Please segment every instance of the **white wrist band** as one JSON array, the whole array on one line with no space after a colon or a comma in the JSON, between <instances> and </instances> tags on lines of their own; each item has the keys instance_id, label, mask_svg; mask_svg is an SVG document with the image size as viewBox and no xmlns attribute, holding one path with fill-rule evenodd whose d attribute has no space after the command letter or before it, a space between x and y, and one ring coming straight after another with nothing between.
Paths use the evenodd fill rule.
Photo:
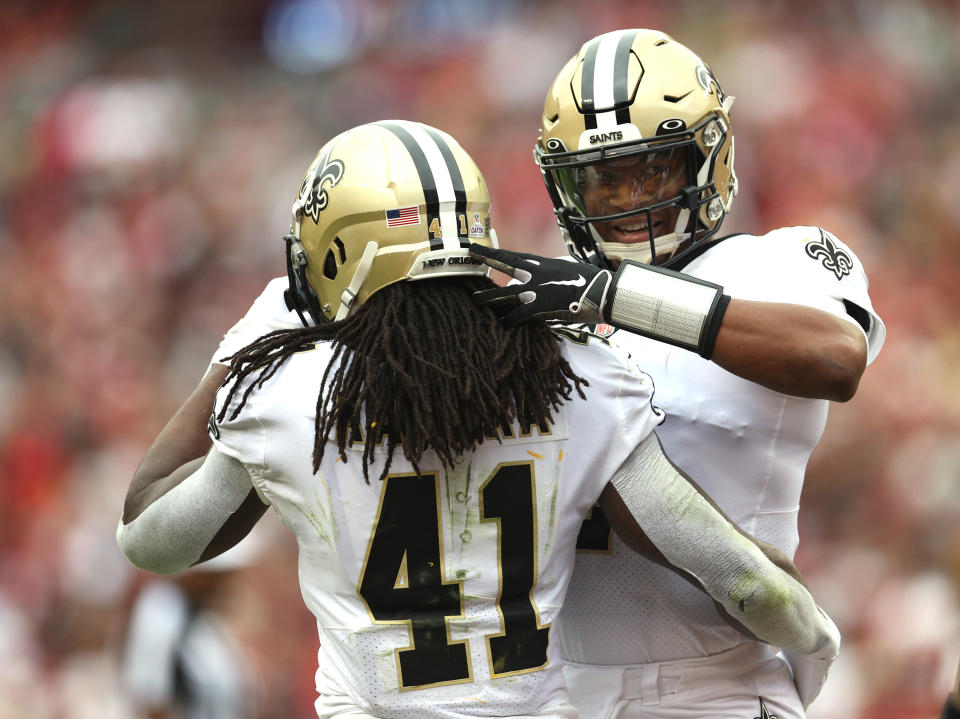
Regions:
<instances>
[{"instance_id":1,"label":"white wrist band","mask_svg":"<svg viewBox=\"0 0 960 719\"><path fill-rule=\"evenodd\" d=\"M708 357L711 353L719 318L715 316L719 307L725 310L725 304L721 305L723 294L721 286L664 269L627 261L623 261L614 279L612 300L609 312L610 324L694 351Z\"/></svg>"}]
</instances>

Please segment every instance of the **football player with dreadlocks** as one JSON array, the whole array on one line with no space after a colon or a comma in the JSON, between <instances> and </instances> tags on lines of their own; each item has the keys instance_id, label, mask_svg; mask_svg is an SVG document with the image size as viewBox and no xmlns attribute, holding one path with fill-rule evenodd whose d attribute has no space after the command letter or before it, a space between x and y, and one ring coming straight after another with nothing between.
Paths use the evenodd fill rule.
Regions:
<instances>
[{"instance_id":1,"label":"football player with dreadlocks","mask_svg":"<svg viewBox=\"0 0 960 719\"><path fill-rule=\"evenodd\" d=\"M568 701L553 627L568 584L581 522L598 500L623 541L699 585L749 632L793 649L814 669L835 657L840 639L830 619L818 609L785 554L740 532L665 458L654 432L663 415L651 405L653 382L621 353L583 331L554 331L539 319L506 328L492 310L474 307L471 293L494 287L470 248L495 246L486 184L473 161L449 135L416 122L388 121L359 126L336 137L321 149L301 184L287 245L289 297L304 326L269 333L234 353L209 426L214 447L203 456L171 424L153 445L130 485L117 535L122 550L138 567L170 573L214 557L240 539L271 505L297 537L302 597L317 619L320 641L316 707L319 717L513 717L574 718L578 712Z\"/></svg>"},{"instance_id":2,"label":"football player with dreadlocks","mask_svg":"<svg viewBox=\"0 0 960 719\"><path fill-rule=\"evenodd\" d=\"M762 235L717 235L737 191L730 113L734 98L725 94L708 66L688 48L659 31L630 29L593 37L566 63L547 94L535 154L573 262L482 247L471 248L474 255L518 280L505 287L481 291L476 301L496 309L508 323L535 317L595 325L656 379L657 401L669 418L658 432L667 454L713 498L738 525L793 555L798 544L797 515L806 464L824 429L829 402L852 398L866 365L877 356L885 336L884 325L872 308L863 266L848 246L818 227L787 227ZM573 699L587 717L751 717L759 714L797 719L819 692L824 676L808 676L785 650L783 662L768 648L732 630L705 599L670 573L635 556L607 532L599 511L584 529L574 577L558 629Z\"/></svg>"}]
</instances>

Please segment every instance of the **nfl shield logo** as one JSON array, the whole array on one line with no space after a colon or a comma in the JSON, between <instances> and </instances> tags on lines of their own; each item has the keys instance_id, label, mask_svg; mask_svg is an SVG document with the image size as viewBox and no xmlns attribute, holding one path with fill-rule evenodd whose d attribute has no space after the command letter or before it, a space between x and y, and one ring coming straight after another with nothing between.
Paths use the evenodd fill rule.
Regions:
<instances>
[{"instance_id":1,"label":"nfl shield logo","mask_svg":"<svg viewBox=\"0 0 960 719\"><path fill-rule=\"evenodd\" d=\"M478 212L474 212L474 217L473 222L470 228L469 235L472 238L480 238L484 237L485 231L484 225L481 221L481 217Z\"/></svg>"},{"instance_id":2,"label":"nfl shield logo","mask_svg":"<svg viewBox=\"0 0 960 719\"><path fill-rule=\"evenodd\" d=\"M600 323L595 326L593 333L601 337L607 337L612 334L616 330L613 326L604 323Z\"/></svg>"}]
</instances>

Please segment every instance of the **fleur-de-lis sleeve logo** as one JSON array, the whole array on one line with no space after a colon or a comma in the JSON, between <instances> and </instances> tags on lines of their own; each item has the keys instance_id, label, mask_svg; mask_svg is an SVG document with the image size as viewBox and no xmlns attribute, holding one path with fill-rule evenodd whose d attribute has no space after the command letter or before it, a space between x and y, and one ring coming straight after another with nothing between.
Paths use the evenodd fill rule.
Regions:
<instances>
[{"instance_id":1,"label":"fleur-de-lis sleeve logo","mask_svg":"<svg viewBox=\"0 0 960 719\"><path fill-rule=\"evenodd\" d=\"M820 230L821 242L809 242L805 248L807 255L814 259L820 259L823 266L834 273L838 280L851 273L853 263L850 255L838 247L828 234Z\"/></svg>"},{"instance_id":2,"label":"fleur-de-lis sleeve logo","mask_svg":"<svg viewBox=\"0 0 960 719\"><path fill-rule=\"evenodd\" d=\"M329 155L325 155L313 166L309 169L302 183L299 195L300 208L304 215L309 215L315 223L319 221L319 214L327 207L329 200L328 189L337 185L342 178L344 171L344 163L340 160L327 161Z\"/></svg>"}]
</instances>

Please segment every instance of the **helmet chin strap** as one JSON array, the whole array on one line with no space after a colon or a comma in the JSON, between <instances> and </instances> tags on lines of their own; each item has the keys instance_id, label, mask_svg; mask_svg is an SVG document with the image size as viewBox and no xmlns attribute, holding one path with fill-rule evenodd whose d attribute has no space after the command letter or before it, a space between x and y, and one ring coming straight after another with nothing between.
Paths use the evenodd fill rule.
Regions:
<instances>
[{"instance_id":1,"label":"helmet chin strap","mask_svg":"<svg viewBox=\"0 0 960 719\"><path fill-rule=\"evenodd\" d=\"M623 260L630 260L649 265L652 259L649 242L641 242L629 244L599 240L598 245L605 256L610 259ZM679 246L690 238L690 233L675 232L654 238L658 257L665 255L669 256L673 254Z\"/></svg>"},{"instance_id":2,"label":"helmet chin strap","mask_svg":"<svg viewBox=\"0 0 960 719\"><path fill-rule=\"evenodd\" d=\"M366 246L350 283L341 293L341 304L333 321L339 321L345 319L349 314L359 290L369 273L380 245L374 241L369 241Z\"/></svg>"}]
</instances>

